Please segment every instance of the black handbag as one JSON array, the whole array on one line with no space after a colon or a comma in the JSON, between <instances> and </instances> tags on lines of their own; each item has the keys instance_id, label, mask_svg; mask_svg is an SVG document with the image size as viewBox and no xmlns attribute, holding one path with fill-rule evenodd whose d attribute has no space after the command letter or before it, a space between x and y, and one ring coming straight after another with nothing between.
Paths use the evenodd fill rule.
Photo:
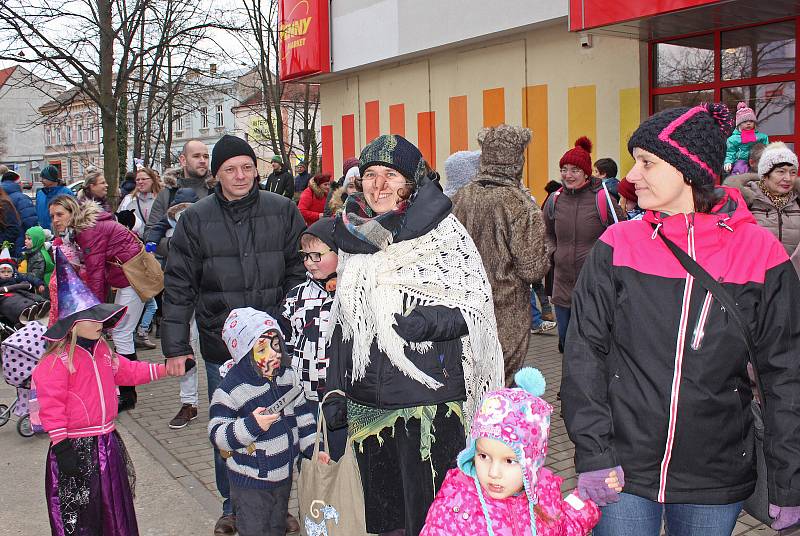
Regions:
<instances>
[{"instance_id":1,"label":"black handbag","mask_svg":"<svg viewBox=\"0 0 800 536\"><path fill-rule=\"evenodd\" d=\"M728 291L712 276L685 252L663 234L659 228L658 234L686 271L690 274L721 303L723 307L739 328L744 338L757 392L763 405L764 398L755 359L755 347L750 332L738 311L738 305ZM761 406L755 398L751 402L751 408L754 415L754 428L755 444L754 449L757 471L757 480L754 492L745 502L744 509L747 513L762 523L769 525L773 520L769 515L769 505L766 460L764 454L764 426Z\"/></svg>"}]
</instances>

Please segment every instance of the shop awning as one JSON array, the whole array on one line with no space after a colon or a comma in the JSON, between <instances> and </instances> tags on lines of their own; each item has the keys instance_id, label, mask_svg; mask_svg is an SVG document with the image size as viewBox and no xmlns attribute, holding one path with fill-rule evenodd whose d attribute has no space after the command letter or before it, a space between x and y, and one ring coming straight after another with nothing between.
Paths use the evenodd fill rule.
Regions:
<instances>
[{"instance_id":1,"label":"shop awning","mask_svg":"<svg viewBox=\"0 0 800 536\"><path fill-rule=\"evenodd\" d=\"M682 35L753 23L765 22L785 17L800 16L800 2L792 0L724 0L720 1L708 0L570 0L569 25L571 31L588 31L616 35L648 41L675 35Z\"/></svg>"}]
</instances>

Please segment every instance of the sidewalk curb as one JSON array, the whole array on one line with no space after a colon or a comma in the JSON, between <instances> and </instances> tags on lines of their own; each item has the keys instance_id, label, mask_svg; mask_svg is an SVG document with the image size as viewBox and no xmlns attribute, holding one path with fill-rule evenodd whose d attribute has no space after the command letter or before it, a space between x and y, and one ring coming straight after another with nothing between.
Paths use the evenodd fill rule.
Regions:
<instances>
[{"instance_id":1,"label":"sidewalk curb","mask_svg":"<svg viewBox=\"0 0 800 536\"><path fill-rule=\"evenodd\" d=\"M123 413L117 416L118 421L164 468L176 481L180 483L197 502L214 518L218 517L221 513L222 501L185 468L181 462L166 449L144 428L127 413Z\"/></svg>"}]
</instances>

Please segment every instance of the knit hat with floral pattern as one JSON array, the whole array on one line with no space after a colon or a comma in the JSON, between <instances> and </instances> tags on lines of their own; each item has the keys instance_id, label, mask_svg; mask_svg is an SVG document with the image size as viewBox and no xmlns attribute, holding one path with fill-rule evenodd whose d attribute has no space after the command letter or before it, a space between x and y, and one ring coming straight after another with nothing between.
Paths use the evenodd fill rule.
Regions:
<instances>
[{"instance_id":1,"label":"knit hat with floral pattern","mask_svg":"<svg viewBox=\"0 0 800 536\"><path fill-rule=\"evenodd\" d=\"M733 118L727 107L720 103L706 103L689 108L683 107L666 109L645 120L632 135L628 142L628 150L632 155L635 148L640 148L657 156L671 165L683 174L685 180L697 186L707 186L719 184L725 156L727 139L733 130Z\"/></svg>"},{"instance_id":2,"label":"knit hat with floral pattern","mask_svg":"<svg viewBox=\"0 0 800 536\"><path fill-rule=\"evenodd\" d=\"M550 418L553 409L551 405L541 398L545 390L545 380L540 371L534 368L526 367L515 373L516 388L506 388L489 392L484 397L474 417L466 448L457 456L458 467L466 474L473 477L483 509L489 534L493 534L492 523L485 504L484 494L475 469L474 462L477 440L482 438L493 439L503 443L513 450L522 469L524 489L528 497L532 534L536 535L536 526L534 508L538 501L536 490L539 469L544 465L547 452Z\"/></svg>"}]
</instances>

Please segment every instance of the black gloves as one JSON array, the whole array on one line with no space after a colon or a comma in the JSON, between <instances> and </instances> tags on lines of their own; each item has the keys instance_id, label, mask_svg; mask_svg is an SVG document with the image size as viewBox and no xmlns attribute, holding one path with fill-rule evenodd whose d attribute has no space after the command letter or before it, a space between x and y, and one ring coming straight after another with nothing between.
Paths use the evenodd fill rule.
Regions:
<instances>
[{"instance_id":1,"label":"black gloves","mask_svg":"<svg viewBox=\"0 0 800 536\"><path fill-rule=\"evenodd\" d=\"M55 455L60 474L66 476L78 476L80 473L78 465L79 461L77 453L73 447L71 440L65 439L60 442L52 446L51 450Z\"/></svg>"},{"instance_id":2,"label":"black gloves","mask_svg":"<svg viewBox=\"0 0 800 536\"><path fill-rule=\"evenodd\" d=\"M393 327L398 335L408 342L420 342L429 341L438 342L460 338L468 333L468 327L460 311L443 306L418 306L407 316L395 314L396 325Z\"/></svg>"},{"instance_id":3,"label":"black gloves","mask_svg":"<svg viewBox=\"0 0 800 536\"><path fill-rule=\"evenodd\" d=\"M132 230L135 225L136 221L133 209L129 210L118 211L115 215L116 218L119 223Z\"/></svg>"}]
</instances>

